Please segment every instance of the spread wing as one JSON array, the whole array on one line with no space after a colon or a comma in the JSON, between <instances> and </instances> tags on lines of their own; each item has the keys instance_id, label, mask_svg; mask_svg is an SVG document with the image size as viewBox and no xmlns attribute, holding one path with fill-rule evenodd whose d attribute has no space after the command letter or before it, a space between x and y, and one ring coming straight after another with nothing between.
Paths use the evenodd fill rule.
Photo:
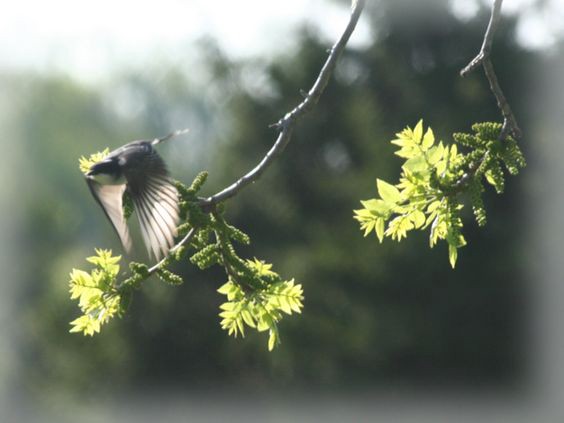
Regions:
<instances>
[{"instance_id":1,"label":"spread wing","mask_svg":"<svg viewBox=\"0 0 564 423\"><path fill-rule=\"evenodd\" d=\"M166 255L174 243L174 238L177 234L176 227L179 220L178 193L169 176L164 162L155 151L151 150L149 154L130 156L125 160L136 160L140 162L133 166L124 166L124 174L127 181L128 190L131 195L141 228L141 233L150 257L154 256L157 260Z\"/></svg>"},{"instance_id":2,"label":"spread wing","mask_svg":"<svg viewBox=\"0 0 564 423\"><path fill-rule=\"evenodd\" d=\"M103 185L91 179L86 179L88 185L92 194L101 207L112 224L118 235L124 248L127 252L131 252L131 240L126 222L123 213L122 202L122 198L126 185Z\"/></svg>"}]
</instances>

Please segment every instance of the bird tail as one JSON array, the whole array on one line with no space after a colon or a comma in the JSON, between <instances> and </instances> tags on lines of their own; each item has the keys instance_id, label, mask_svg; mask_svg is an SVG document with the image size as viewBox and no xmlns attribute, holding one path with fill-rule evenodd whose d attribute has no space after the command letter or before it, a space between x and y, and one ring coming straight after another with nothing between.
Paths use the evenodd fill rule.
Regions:
<instances>
[{"instance_id":1,"label":"bird tail","mask_svg":"<svg viewBox=\"0 0 564 423\"><path fill-rule=\"evenodd\" d=\"M151 143L152 145L156 145L164 141L166 141L177 136L185 134L189 132L189 128L184 129L175 131L170 133L163 137L159 138L155 138Z\"/></svg>"}]
</instances>

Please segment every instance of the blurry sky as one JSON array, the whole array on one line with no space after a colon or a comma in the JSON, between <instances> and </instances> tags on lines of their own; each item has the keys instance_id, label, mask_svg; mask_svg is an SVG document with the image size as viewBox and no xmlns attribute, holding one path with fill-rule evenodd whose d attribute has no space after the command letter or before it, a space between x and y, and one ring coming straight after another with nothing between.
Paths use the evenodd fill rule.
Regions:
<instances>
[{"instance_id":1,"label":"blurry sky","mask_svg":"<svg viewBox=\"0 0 564 423\"><path fill-rule=\"evenodd\" d=\"M64 72L84 81L98 81L117 69L138 66L165 58L170 62L185 55L185 47L202 37L209 36L217 40L224 51L233 56L275 54L290 47L296 26L305 20L314 24L331 41L347 19L348 10L345 3L323 0L286 0L282 2L267 2L259 0L218 1L194 0L161 0L157 2L142 2L131 0L100 0L96 2L83 2L72 0L22 0L4 3L0 15L0 69L52 71ZM505 0L503 7L503 13L525 12L519 26L518 39L522 44L534 49L550 47L562 31L564 18L564 0L544 0L538 8L539 0ZM461 19L471 18L476 12L480 3L490 4L489 0L449 0L449 4ZM370 36L370 28L361 24L353 36L352 44L361 43Z\"/></svg>"},{"instance_id":2,"label":"blurry sky","mask_svg":"<svg viewBox=\"0 0 564 423\"><path fill-rule=\"evenodd\" d=\"M33 68L41 70L65 70L82 79L96 79L103 76L109 71L128 65L135 65L163 57L173 61L175 56L184 55L186 46L203 37L209 36L218 41L225 51L234 56L243 56L267 52L274 54L290 46L290 35L304 18L322 24L323 31L332 37L348 18L347 7L324 0L288 0L274 7L276 3L252 0L210 2L205 0L162 0L158 2L140 2L132 0L102 0L95 2L79 2L72 0L55 0L48 2L33 0L23 0L5 5L0 16L0 68ZM355 34L356 43L367 37L366 27Z\"/></svg>"}]
</instances>

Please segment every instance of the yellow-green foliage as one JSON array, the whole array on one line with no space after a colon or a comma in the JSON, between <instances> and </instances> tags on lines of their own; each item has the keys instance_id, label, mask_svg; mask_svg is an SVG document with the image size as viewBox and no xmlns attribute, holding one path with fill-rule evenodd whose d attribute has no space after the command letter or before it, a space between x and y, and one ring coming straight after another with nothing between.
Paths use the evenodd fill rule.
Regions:
<instances>
[{"instance_id":1,"label":"yellow-green foliage","mask_svg":"<svg viewBox=\"0 0 564 423\"><path fill-rule=\"evenodd\" d=\"M431 248L440 240L447 241L450 265L454 268L458 257L458 249L467 244L461 232L463 226L460 214L463 204L459 194L469 193L477 223L482 226L487 222L482 196L484 179L493 186L498 193L503 192L504 182L502 163L513 176L525 165L524 157L512 137L500 141L501 123L476 123L472 128L475 134L454 134L454 141L470 150L467 154L460 152L456 144L446 145L441 141L437 143L431 127L425 131L420 120L413 130L407 126L391 143L399 147L395 154L404 159L399 181L395 186L377 178L376 186L379 197L360 202L363 208L354 211L354 218L358 220L365 236L374 231L381 243L386 236L399 241L412 230L430 228L429 240Z\"/></svg>"},{"instance_id":2,"label":"yellow-green foliage","mask_svg":"<svg viewBox=\"0 0 564 423\"><path fill-rule=\"evenodd\" d=\"M198 251L191 256L190 261L202 269L218 264L224 267L228 276L228 280L217 292L227 296L228 301L222 304L220 308L221 326L230 336L245 335L245 325L255 329L260 332L269 330L268 349L271 350L280 343L278 324L285 314L300 313L303 306L303 291L301 285L295 284L293 279L288 281L283 280L276 272L272 271L272 265L256 259L252 260L244 260L237 255L233 242L248 244L250 240L248 236L238 229L226 223L220 210L211 215L208 228L201 232L195 243Z\"/></svg>"},{"instance_id":3,"label":"yellow-green foliage","mask_svg":"<svg viewBox=\"0 0 564 423\"><path fill-rule=\"evenodd\" d=\"M109 153L109 148L105 148L102 152L98 152L90 155L89 157L81 156L79 159L79 167L82 173L86 174L90 170L91 166L100 161L104 159Z\"/></svg>"},{"instance_id":4,"label":"yellow-green foliage","mask_svg":"<svg viewBox=\"0 0 564 423\"><path fill-rule=\"evenodd\" d=\"M80 309L83 315L71 322L72 327L70 332L81 332L85 335L91 336L100 331L102 325L119 313L121 308L121 295L115 288L115 281L120 269L119 262L122 256L112 256L111 250L96 249L96 256L88 257L87 261L95 265L95 268L88 272L81 270L73 269L70 275L70 289L71 299L78 299Z\"/></svg>"},{"instance_id":5,"label":"yellow-green foliage","mask_svg":"<svg viewBox=\"0 0 564 423\"><path fill-rule=\"evenodd\" d=\"M255 277L265 288L247 292L230 277L228 282L218 289L219 293L227 296L227 301L220 306L221 311L219 315L222 319L221 324L222 328L235 337L239 334L244 337L245 333L245 325L255 329L260 332L269 330L268 349L272 350L280 341L277 324L282 318L284 314L301 313L303 297L303 291L301 285L296 285L293 279L289 281L283 281L278 274L270 270L272 266L261 261L255 260L246 260L246 264Z\"/></svg>"}]
</instances>

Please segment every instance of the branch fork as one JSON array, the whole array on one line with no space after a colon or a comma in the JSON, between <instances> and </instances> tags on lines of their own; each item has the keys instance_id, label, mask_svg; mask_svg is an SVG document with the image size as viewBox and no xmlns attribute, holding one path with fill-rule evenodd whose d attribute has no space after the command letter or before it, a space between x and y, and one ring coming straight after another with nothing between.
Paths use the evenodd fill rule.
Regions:
<instances>
[{"instance_id":1,"label":"branch fork","mask_svg":"<svg viewBox=\"0 0 564 423\"><path fill-rule=\"evenodd\" d=\"M516 139L521 138L521 131L509 104L499 84L490 56L494 34L499 24L501 13L501 8L503 0L494 0L488 25L480 51L477 55L466 67L461 70L460 74L463 78L480 65L482 65L491 90L495 97L504 120L502 130L500 134L500 140L505 140L510 134Z\"/></svg>"},{"instance_id":2,"label":"branch fork","mask_svg":"<svg viewBox=\"0 0 564 423\"><path fill-rule=\"evenodd\" d=\"M301 118L315 107L324 91L332 75L337 63L349 40L356 26L367 0L354 0L352 6L349 22L340 37L330 50L328 56L313 85L309 91L301 90L300 93L304 98L296 107L287 113L277 122L269 126L279 130L277 138L270 149L255 167L232 184L219 192L207 198L200 198L199 205L206 212L213 212L216 205L235 196L245 187L257 181L264 172L283 151L290 141L292 133L297 123ZM179 248L190 241L198 229L192 228L188 234L171 249L170 253L174 253ZM150 274L157 271L168 262L169 255L149 269Z\"/></svg>"}]
</instances>

